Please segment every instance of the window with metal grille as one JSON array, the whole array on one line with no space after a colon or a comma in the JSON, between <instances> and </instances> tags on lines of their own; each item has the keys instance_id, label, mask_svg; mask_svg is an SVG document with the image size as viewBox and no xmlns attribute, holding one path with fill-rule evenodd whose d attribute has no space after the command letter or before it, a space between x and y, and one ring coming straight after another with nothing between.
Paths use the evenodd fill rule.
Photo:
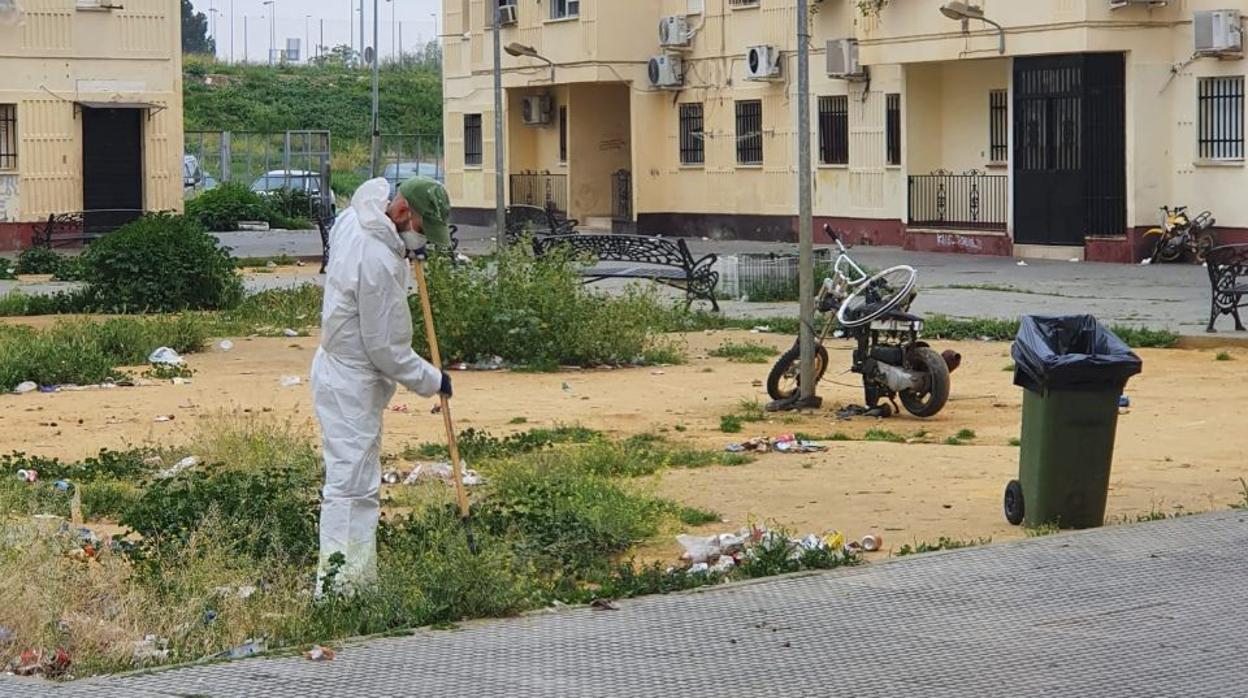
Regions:
<instances>
[{"instance_id":1,"label":"window with metal grille","mask_svg":"<svg viewBox=\"0 0 1248 698\"><path fill-rule=\"evenodd\" d=\"M1198 86L1199 114L1199 158L1211 160L1244 160L1245 154L1245 76L1200 78Z\"/></svg>"},{"instance_id":2,"label":"window with metal grille","mask_svg":"<svg viewBox=\"0 0 1248 698\"><path fill-rule=\"evenodd\" d=\"M736 143L737 163L745 165L762 164L764 157L762 125L762 105L761 100L735 101L736 131Z\"/></svg>"},{"instance_id":3,"label":"window with metal grille","mask_svg":"<svg viewBox=\"0 0 1248 698\"><path fill-rule=\"evenodd\" d=\"M0 170L17 169L16 105L8 104L0 104Z\"/></svg>"},{"instance_id":4,"label":"window with metal grille","mask_svg":"<svg viewBox=\"0 0 1248 698\"><path fill-rule=\"evenodd\" d=\"M1008 90L991 90L990 95L990 161L996 163L1003 163L1008 161L1009 157L1008 132Z\"/></svg>"},{"instance_id":5,"label":"window with metal grille","mask_svg":"<svg viewBox=\"0 0 1248 698\"><path fill-rule=\"evenodd\" d=\"M464 155L465 165L481 165L483 160L482 127L482 114L464 114Z\"/></svg>"},{"instance_id":6,"label":"window with metal grille","mask_svg":"<svg viewBox=\"0 0 1248 698\"><path fill-rule=\"evenodd\" d=\"M703 104L699 103L680 104L679 123L680 153L680 162L684 165L700 165L704 163Z\"/></svg>"},{"instance_id":7,"label":"window with metal grille","mask_svg":"<svg viewBox=\"0 0 1248 698\"><path fill-rule=\"evenodd\" d=\"M551 11L550 15L551 19L559 19L578 16L580 0L550 0L550 5Z\"/></svg>"},{"instance_id":8,"label":"window with metal grille","mask_svg":"<svg viewBox=\"0 0 1248 698\"><path fill-rule=\"evenodd\" d=\"M733 8L748 7L753 7L759 5L760 0L729 0L728 5Z\"/></svg>"},{"instance_id":9,"label":"window with metal grille","mask_svg":"<svg viewBox=\"0 0 1248 698\"><path fill-rule=\"evenodd\" d=\"M819 151L821 164L847 165L849 161L848 136L848 96L820 96L818 101L819 117Z\"/></svg>"},{"instance_id":10,"label":"window with metal grille","mask_svg":"<svg viewBox=\"0 0 1248 698\"><path fill-rule=\"evenodd\" d=\"M886 133L887 165L901 165L901 94L892 93L886 95Z\"/></svg>"},{"instance_id":11,"label":"window with metal grille","mask_svg":"<svg viewBox=\"0 0 1248 698\"><path fill-rule=\"evenodd\" d=\"M567 110L567 106L559 106L559 162L566 163L568 159L568 133Z\"/></svg>"}]
</instances>

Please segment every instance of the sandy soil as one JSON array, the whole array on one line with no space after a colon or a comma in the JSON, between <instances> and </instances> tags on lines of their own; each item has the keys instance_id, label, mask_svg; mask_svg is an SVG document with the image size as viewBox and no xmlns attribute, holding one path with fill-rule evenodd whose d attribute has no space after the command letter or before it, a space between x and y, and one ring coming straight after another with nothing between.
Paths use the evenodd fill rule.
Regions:
<instances>
[{"instance_id":1,"label":"sandy soil","mask_svg":"<svg viewBox=\"0 0 1248 698\"><path fill-rule=\"evenodd\" d=\"M951 402L939 416L928 421L904 417L837 422L832 414L838 405L861 399L854 375L829 375L822 388L826 408L816 414L747 425L746 433L729 435L718 432L720 415L734 411L741 400L766 400L761 385L769 365L734 364L705 354L725 341L747 339L785 348L792 339L734 331L687 335L689 364L677 367L562 372L555 374L457 372L456 426L484 428L498 434L539 425L578 423L621 435L657 431L716 450L743 437L791 432L860 434L875 426L910 437L925 429L929 443L832 442L827 453L811 455L768 454L749 466L667 471L657 480L657 491L676 500L721 512L728 523L703 527L707 533L742 526L748 517L775 521L806 533L836 528L852 536L882 531L890 547L940 536L1010 538L1023 534L1006 523L1000 510L1003 486L1016 473L1018 451L1007 443L1019 430L1021 390L1012 386L1007 343L937 343L963 353L963 366L954 374ZM197 373L189 385L162 383L130 388L0 397L0 452L17 451L78 458L100 449L147 443L176 444L192 432L198 420L225 410L245 410L314 424L307 378L317 338L235 338L233 351L214 350L188 358ZM1241 368L1248 351L1232 349L1233 361L1214 362L1215 350L1143 350L1144 372L1127 386L1134 408L1120 419L1109 509L1113 516L1221 508L1241 499L1240 477L1248 476L1248 433L1238 427L1236 411L1216 409L1243 403L1248 395ZM387 412L385 449L395 453L409 442L442 440L442 419L429 413L434 401L400 392L392 404L409 406L408 412ZM948 446L938 442L966 427L977 432L972 445ZM849 366L848 344L832 345L832 374ZM300 375L302 384L282 388L280 377ZM675 547L661 544L649 552L668 554ZM507 425L516 416L528 420L522 428ZM155 422L158 415L173 415L173 421Z\"/></svg>"}]
</instances>

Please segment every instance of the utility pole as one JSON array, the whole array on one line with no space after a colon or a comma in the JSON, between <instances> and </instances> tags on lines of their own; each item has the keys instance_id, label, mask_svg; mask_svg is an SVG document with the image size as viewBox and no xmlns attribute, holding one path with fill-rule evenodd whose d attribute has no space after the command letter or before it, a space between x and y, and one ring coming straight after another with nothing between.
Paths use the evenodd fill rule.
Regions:
<instances>
[{"instance_id":1,"label":"utility pole","mask_svg":"<svg viewBox=\"0 0 1248 698\"><path fill-rule=\"evenodd\" d=\"M249 62L248 20L248 16L244 14L244 62L245 64Z\"/></svg>"},{"instance_id":2,"label":"utility pole","mask_svg":"<svg viewBox=\"0 0 1248 698\"><path fill-rule=\"evenodd\" d=\"M497 244L501 247L506 246L505 193L504 189L505 165L503 134L503 101L501 55L501 18L500 3L493 1L493 58L494 72L493 76L494 86L494 128L496 216L496 234Z\"/></svg>"},{"instance_id":3,"label":"utility pole","mask_svg":"<svg viewBox=\"0 0 1248 698\"><path fill-rule=\"evenodd\" d=\"M372 177L377 177L379 173L380 157L379 99L379 67L380 57L378 48L379 26L378 0L373 0L373 18L372 93L372 128L371 165Z\"/></svg>"},{"instance_id":4,"label":"utility pole","mask_svg":"<svg viewBox=\"0 0 1248 698\"><path fill-rule=\"evenodd\" d=\"M354 48L354 19L355 17L354 0L348 0L349 10L349 25L348 44ZM350 62L350 57L348 54L347 59L348 65Z\"/></svg>"},{"instance_id":5,"label":"utility pole","mask_svg":"<svg viewBox=\"0 0 1248 698\"><path fill-rule=\"evenodd\" d=\"M303 49L304 53L304 60L305 64L310 62L311 56L310 31L309 30L311 15L305 15L305 41Z\"/></svg>"},{"instance_id":6,"label":"utility pole","mask_svg":"<svg viewBox=\"0 0 1248 698\"><path fill-rule=\"evenodd\" d=\"M402 63L404 53L402 25L402 22L398 22L398 52L400 63Z\"/></svg>"},{"instance_id":7,"label":"utility pole","mask_svg":"<svg viewBox=\"0 0 1248 698\"><path fill-rule=\"evenodd\" d=\"M359 0L360 28L360 49L362 55L366 48L365 27L364 0Z\"/></svg>"},{"instance_id":8,"label":"utility pole","mask_svg":"<svg viewBox=\"0 0 1248 698\"><path fill-rule=\"evenodd\" d=\"M815 351L813 329L814 314L813 225L811 182L812 178L810 114L809 35L808 0L798 0L797 14L798 64L798 135L799 263L800 327L800 395L795 407L817 407L813 363Z\"/></svg>"},{"instance_id":9,"label":"utility pole","mask_svg":"<svg viewBox=\"0 0 1248 698\"><path fill-rule=\"evenodd\" d=\"M319 38L315 56L319 59L321 57L324 46L324 17L319 20L320 27Z\"/></svg>"},{"instance_id":10,"label":"utility pole","mask_svg":"<svg viewBox=\"0 0 1248 698\"><path fill-rule=\"evenodd\" d=\"M269 8L270 19L269 36L268 63L272 67L274 63L275 35L275 0L264 0L263 5Z\"/></svg>"},{"instance_id":11,"label":"utility pole","mask_svg":"<svg viewBox=\"0 0 1248 698\"><path fill-rule=\"evenodd\" d=\"M230 52L229 56L231 65L235 62L234 45L235 25L234 4L234 0L230 0Z\"/></svg>"},{"instance_id":12,"label":"utility pole","mask_svg":"<svg viewBox=\"0 0 1248 698\"><path fill-rule=\"evenodd\" d=\"M392 52L397 62L398 54L396 53L398 45L396 39L397 24L396 19L396 12L397 4L396 0L386 0L391 5L392 15L392 43L391 48Z\"/></svg>"}]
</instances>

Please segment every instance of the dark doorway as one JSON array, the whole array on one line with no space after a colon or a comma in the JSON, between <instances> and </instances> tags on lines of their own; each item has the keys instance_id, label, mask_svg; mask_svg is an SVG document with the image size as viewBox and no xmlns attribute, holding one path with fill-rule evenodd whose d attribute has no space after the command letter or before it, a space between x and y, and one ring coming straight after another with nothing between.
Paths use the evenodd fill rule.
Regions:
<instances>
[{"instance_id":1,"label":"dark doorway","mask_svg":"<svg viewBox=\"0 0 1248 698\"><path fill-rule=\"evenodd\" d=\"M89 235L110 231L140 216L143 209L143 117L147 111L136 108L102 108L82 107L82 129L84 233Z\"/></svg>"},{"instance_id":2,"label":"dark doorway","mask_svg":"<svg viewBox=\"0 0 1248 698\"><path fill-rule=\"evenodd\" d=\"M1087 236L1122 235L1126 230L1124 72L1123 55L1114 53L1069 55L1014 59L1014 236L1017 243L1082 246Z\"/></svg>"}]
</instances>

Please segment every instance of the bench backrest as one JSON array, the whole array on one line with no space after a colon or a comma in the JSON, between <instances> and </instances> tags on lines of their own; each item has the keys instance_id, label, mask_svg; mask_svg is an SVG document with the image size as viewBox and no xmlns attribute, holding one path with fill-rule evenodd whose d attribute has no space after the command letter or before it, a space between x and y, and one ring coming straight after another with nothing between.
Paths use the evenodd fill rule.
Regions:
<instances>
[{"instance_id":1,"label":"bench backrest","mask_svg":"<svg viewBox=\"0 0 1248 698\"><path fill-rule=\"evenodd\" d=\"M600 261L623 261L691 269L694 262L684 240L627 235L582 235L549 237L536 239L533 243L539 255L554 249L564 249L575 255L589 255Z\"/></svg>"},{"instance_id":2,"label":"bench backrest","mask_svg":"<svg viewBox=\"0 0 1248 698\"><path fill-rule=\"evenodd\" d=\"M1209 251L1206 258L1207 271L1215 286L1222 277L1235 277L1248 274L1248 244L1232 244L1216 247Z\"/></svg>"}]
</instances>

